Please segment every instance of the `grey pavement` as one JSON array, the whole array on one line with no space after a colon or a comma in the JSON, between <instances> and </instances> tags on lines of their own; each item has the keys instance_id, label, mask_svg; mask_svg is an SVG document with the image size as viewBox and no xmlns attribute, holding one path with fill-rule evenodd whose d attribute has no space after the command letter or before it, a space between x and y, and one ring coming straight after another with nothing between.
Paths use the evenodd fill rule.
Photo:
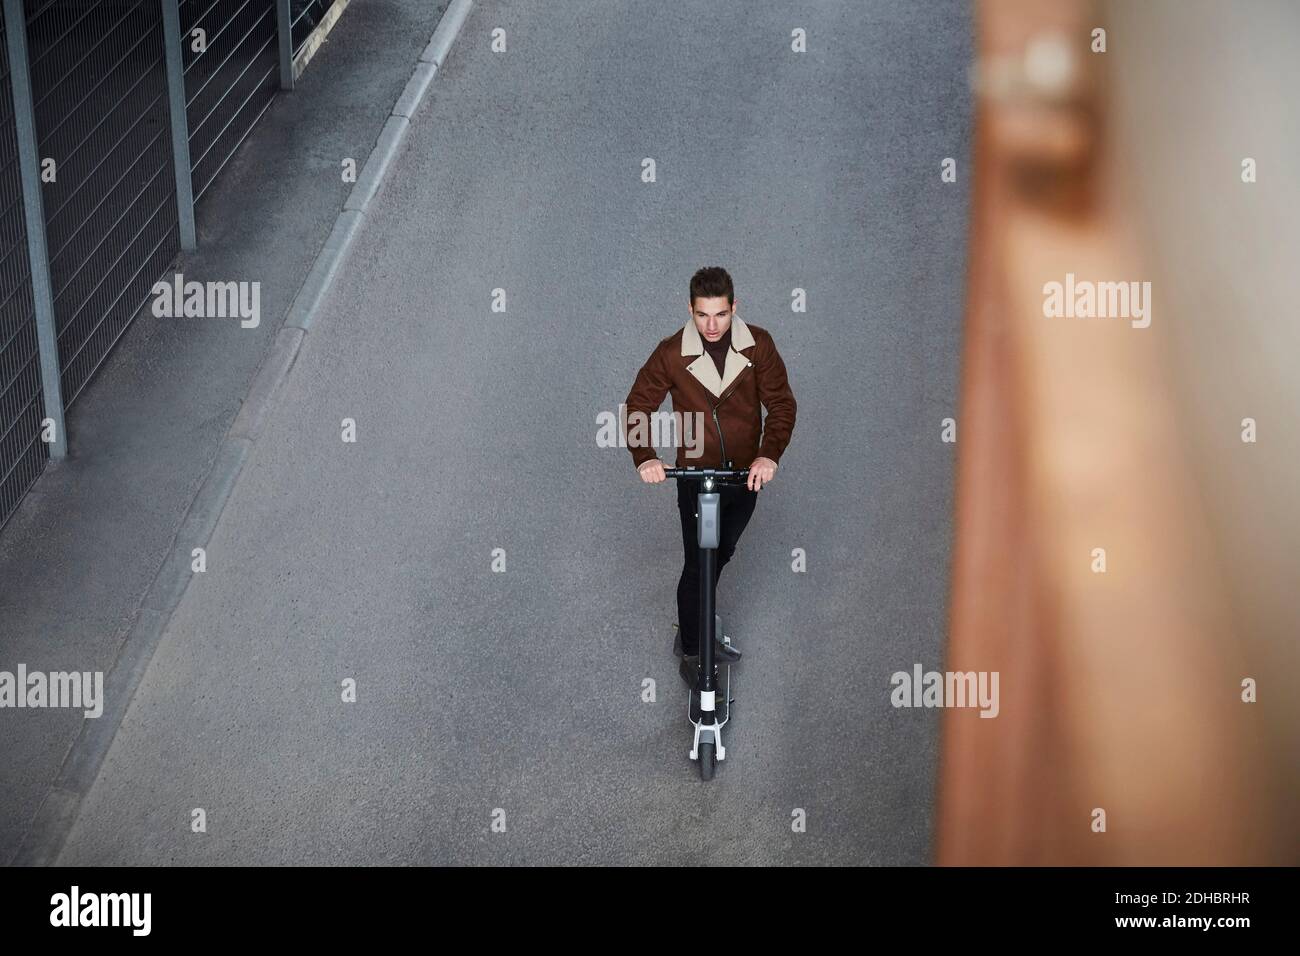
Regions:
<instances>
[{"instance_id":1,"label":"grey pavement","mask_svg":"<svg viewBox=\"0 0 1300 956\"><path fill-rule=\"evenodd\" d=\"M941 419L955 414L967 205L969 11L957 3L667 4L573 2L476 3L370 210L335 288L315 322L210 542L207 573L195 577L165 632L64 849L62 864L403 863L919 864L930 860L939 714L890 707L890 673L940 665L946 624L953 448L939 441ZM694 269L718 263L734 275L740 316L774 333L800 406L794 438L721 582L720 607L747 656L734 675L736 702L717 779L704 785L687 757L686 695L670 652L680 543L673 489L639 484L626 449L596 447L597 415L615 410L654 343L686 322L686 284ZM189 408L159 414L174 429L198 428ZM958 158L959 184L940 183L940 160ZM808 30L810 53L789 52L792 28ZM656 159L657 183L640 182L642 158ZM807 289L808 312L790 311L793 288ZM490 51L492 28L506 29L507 53ZM340 441L342 419L357 421L357 442ZM205 809L207 833L190 832L193 809ZM791 571L793 549L807 551L807 573ZM791 832L796 809L807 812L807 833ZM356 703L340 700L346 679L356 680ZM496 288L505 289L506 312L490 309ZM504 550L506 572L493 573L494 549Z\"/></svg>"},{"instance_id":2,"label":"grey pavement","mask_svg":"<svg viewBox=\"0 0 1300 956\"><path fill-rule=\"evenodd\" d=\"M279 95L197 207L198 249L175 264L187 279L260 281L262 320L257 328L240 328L237 320L160 319L143 310L68 415L70 458L51 463L0 535L0 670L12 671L19 662L40 671L109 669L239 406L276 330L349 193L339 166L342 158L366 156L447 3L403 0L355 0L297 84L297 91ZM0 861L11 860L83 723L80 711L0 710L4 758L0 762Z\"/></svg>"}]
</instances>

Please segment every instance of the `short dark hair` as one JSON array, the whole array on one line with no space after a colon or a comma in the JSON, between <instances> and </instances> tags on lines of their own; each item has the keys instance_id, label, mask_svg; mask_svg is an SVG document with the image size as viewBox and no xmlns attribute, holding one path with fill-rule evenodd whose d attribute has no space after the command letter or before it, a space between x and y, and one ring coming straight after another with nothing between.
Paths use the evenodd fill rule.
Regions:
<instances>
[{"instance_id":1,"label":"short dark hair","mask_svg":"<svg viewBox=\"0 0 1300 956\"><path fill-rule=\"evenodd\" d=\"M700 268L691 278L689 289L691 307L694 307L695 300L699 297L712 298L726 295L729 305L734 305L734 287L731 277L725 269L717 266Z\"/></svg>"}]
</instances>

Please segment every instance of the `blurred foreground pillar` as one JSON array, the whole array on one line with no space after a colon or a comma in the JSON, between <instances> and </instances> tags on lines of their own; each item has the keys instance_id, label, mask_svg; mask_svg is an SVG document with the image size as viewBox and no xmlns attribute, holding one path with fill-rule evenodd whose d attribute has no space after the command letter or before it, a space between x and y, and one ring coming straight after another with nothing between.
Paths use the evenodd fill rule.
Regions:
<instances>
[{"instance_id":1,"label":"blurred foreground pillar","mask_svg":"<svg viewBox=\"0 0 1300 956\"><path fill-rule=\"evenodd\" d=\"M947 671L999 671L1000 713L990 720L973 708L944 710L936 862L960 865L1295 864L1300 856L1296 777L1300 767L1300 572L1300 447L1294 271L1300 264L1293 119L1287 101L1299 87L1296 10L1280 3L1242 9L1205 2L1092 4L1067 0L987 0L979 5L975 174L959 433L952 603ZM1151 283L1146 316L1047 316L1045 286L1075 282ZM1243 182L1244 157L1257 158L1272 181ZM1260 421L1257 443L1242 442L1243 418ZM1247 678L1258 682L1258 702L1241 700ZM1093 52L1101 28L1106 52Z\"/></svg>"}]
</instances>

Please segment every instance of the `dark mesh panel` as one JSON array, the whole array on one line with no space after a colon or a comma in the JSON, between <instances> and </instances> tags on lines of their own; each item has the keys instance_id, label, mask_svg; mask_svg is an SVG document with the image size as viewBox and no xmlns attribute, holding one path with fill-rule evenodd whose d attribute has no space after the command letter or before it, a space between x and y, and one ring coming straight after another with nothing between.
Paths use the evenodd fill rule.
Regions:
<instances>
[{"instance_id":1,"label":"dark mesh panel","mask_svg":"<svg viewBox=\"0 0 1300 956\"><path fill-rule=\"evenodd\" d=\"M220 170L271 103L279 84L277 29L274 0L185 0L179 5L194 193L197 202ZM195 30L202 30L205 47L201 52L195 49Z\"/></svg>"},{"instance_id":2,"label":"dark mesh panel","mask_svg":"<svg viewBox=\"0 0 1300 956\"><path fill-rule=\"evenodd\" d=\"M47 445L40 440L40 423L44 412L24 212L22 204L5 28L0 19L0 527L9 519L20 500L42 471L49 455Z\"/></svg>"},{"instance_id":3,"label":"dark mesh panel","mask_svg":"<svg viewBox=\"0 0 1300 956\"><path fill-rule=\"evenodd\" d=\"M27 0L28 40L37 131L42 162L54 160L58 177L42 186L65 404L70 406L149 296L150 288L180 250L164 69L161 6L156 0L69 3L64 0Z\"/></svg>"}]
</instances>

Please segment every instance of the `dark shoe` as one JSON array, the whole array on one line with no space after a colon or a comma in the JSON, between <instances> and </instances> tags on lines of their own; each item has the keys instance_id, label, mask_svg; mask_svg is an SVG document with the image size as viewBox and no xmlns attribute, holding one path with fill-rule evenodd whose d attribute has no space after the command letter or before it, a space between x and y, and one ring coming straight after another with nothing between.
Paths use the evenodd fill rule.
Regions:
<instances>
[{"instance_id":1,"label":"dark shoe","mask_svg":"<svg viewBox=\"0 0 1300 956\"><path fill-rule=\"evenodd\" d=\"M698 687L699 679L699 660L698 655L683 655L679 667L679 674L692 692Z\"/></svg>"},{"instance_id":2,"label":"dark shoe","mask_svg":"<svg viewBox=\"0 0 1300 956\"><path fill-rule=\"evenodd\" d=\"M715 637L714 647L715 651L715 662L729 664L738 663L743 654L732 645L724 642L719 638ZM681 631L677 627L673 651L676 656L681 657L683 653L681 638Z\"/></svg>"},{"instance_id":3,"label":"dark shoe","mask_svg":"<svg viewBox=\"0 0 1300 956\"><path fill-rule=\"evenodd\" d=\"M715 659L718 663L731 664L738 662L742 658L742 653L731 644L723 642L721 638L716 638L714 643L715 653Z\"/></svg>"}]
</instances>

